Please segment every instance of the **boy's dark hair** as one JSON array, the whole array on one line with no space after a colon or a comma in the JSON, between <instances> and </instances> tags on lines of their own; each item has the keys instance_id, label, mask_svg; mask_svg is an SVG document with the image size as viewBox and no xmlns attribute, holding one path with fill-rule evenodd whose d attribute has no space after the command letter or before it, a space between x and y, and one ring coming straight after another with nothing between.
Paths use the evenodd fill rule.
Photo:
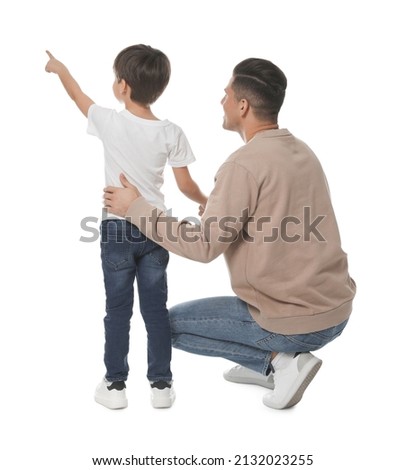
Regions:
<instances>
[{"instance_id":1,"label":"boy's dark hair","mask_svg":"<svg viewBox=\"0 0 406 470\"><path fill-rule=\"evenodd\" d=\"M277 122L277 117L284 100L287 84L287 80L284 74L278 67L268 60L253 58L249 58L239 63L233 70L233 81L231 85L237 100L246 99L252 108L256 118L266 121Z\"/></svg>"},{"instance_id":2,"label":"boy's dark hair","mask_svg":"<svg viewBox=\"0 0 406 470\"><path fill-rule=\"evenodd\" d=\"M124 79L131 89L131 100L145 105L149 105L155 102L164 91L169 81L171 71L169 59L164 53L147 45L140 44L127 47L118 54L114 62L113 68L118 81Z\"/></svg>"}]
</instances>

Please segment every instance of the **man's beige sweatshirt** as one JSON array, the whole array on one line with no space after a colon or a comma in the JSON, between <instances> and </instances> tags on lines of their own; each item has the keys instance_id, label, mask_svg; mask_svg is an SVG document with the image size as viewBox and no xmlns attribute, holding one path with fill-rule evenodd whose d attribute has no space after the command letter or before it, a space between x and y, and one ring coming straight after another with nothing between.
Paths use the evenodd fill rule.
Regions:
<instances>
[{"instance_id":1,"label":"man's beige sweatshirt","mask_svg":"<svg viewBox=\"0 0 406 470\"><path fill-rule=\"evenodd\" d=\"M199 226L186 221L178 222L152 206L142 196L132 203L127 213L127 219L140 228L145 235L172 252L195 261L209 262L223 253L228 265L232 288L238 297L248 304L251 315L260 326L268 331L283 334L298 334L319 331L341 323L349 317L356 288L348 272L347 257L341 248L340 237L325 176L319 161L309 147L285 129L261 131L228 158L217 172L214 189L210 195Z\"/></svg>"}]
</instances>

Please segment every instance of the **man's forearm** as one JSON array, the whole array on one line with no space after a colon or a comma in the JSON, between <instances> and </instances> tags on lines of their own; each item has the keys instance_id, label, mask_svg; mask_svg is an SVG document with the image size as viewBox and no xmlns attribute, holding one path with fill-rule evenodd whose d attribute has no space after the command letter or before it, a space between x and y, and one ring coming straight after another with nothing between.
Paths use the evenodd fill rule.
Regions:
<instances>
[{"instance_id":1,"label":"man's forearm","mask_svg":"<svg viewBox=\"0 0 406 470\"><path fill-rule=\"evenodd\" d=\"M186 220L179 222L174 218L166 215L164 211L160 210L148 203L126 179L123 174L119 176L124 188L107 187L104 191L105 208L118 215L125 216L128 221L135 225L149 238L170 251L183 257L202 262L209 262L225 252L231 244L238 240L245 225L248 221L257 201L257 187L251 176L241 165L225 162L216 174L215 186L209 197L200 224L192 224ZM239 188L246 188L243 192Z\"/></svg>"},{"instance_id":2,"label":"man's forearm","mask_svg":"<svg viewBox=\"0 0 406 470\"><path fill-rule=\"evenodd\" d=\"M146 236L165 248L169 251L192 260L207 263L213 260L226 250L228 244L219 242L216 238L210 239L210 235L206 234L201 226L192 224L187 221L178 222L174 217L170 217L147 202L144 198L140 197L131 204L126 214L126 219L138 227Z\"/></svg>"}]
</instances>

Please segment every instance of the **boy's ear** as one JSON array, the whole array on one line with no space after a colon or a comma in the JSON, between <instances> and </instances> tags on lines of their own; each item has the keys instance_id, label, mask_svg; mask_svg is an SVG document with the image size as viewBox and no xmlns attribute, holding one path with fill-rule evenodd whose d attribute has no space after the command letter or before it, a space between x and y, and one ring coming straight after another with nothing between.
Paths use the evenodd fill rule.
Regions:
<instances>
[{"instance_id":1,"label":"boy's ear","mask_svg":"<svg viewBox=\"0 0 406 470\"><path fill-rule=\"evenodd\" d=\"M127 93L128 87L128 86L125 80L123 79L121 79L119 83L118 81L119 89L119 93L125 95Z\"/></svg>"}]
</instances>

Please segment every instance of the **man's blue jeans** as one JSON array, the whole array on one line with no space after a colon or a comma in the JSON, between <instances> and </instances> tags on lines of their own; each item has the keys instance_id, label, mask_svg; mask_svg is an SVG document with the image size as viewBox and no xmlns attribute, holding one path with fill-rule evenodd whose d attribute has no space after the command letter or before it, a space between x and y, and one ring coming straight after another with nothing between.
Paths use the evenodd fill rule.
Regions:
<instances>
[{"instance_id":1,"label":"man's blue jeans","mask_svg":"<svg viewBox=\"0 0 406 470\"><path fill-rule=\"evenodd\" d=\"M347 322L346 321L337 326L313 333L294 335L283 335L270 332L263 329L253 320L248 310L247 304L237 297L217 297L191 301L174 306L169 311L172 334L172 343L174 347L192 353L209 356L222 357L263 374L269 373L269 365L272 352L305 352L319 349L340 335Z\"/></svg>"},{"instance_id":2,"label":"man's blue jeans","mask_svg":"<svg viewBox=\"0 0 406 470\"><path fill-rule=\"evenodd\" d=\"M171 355L171 337L167 306L167 288L166 269L169 258L168 252L144 236L137 227L124 220L116 219L107 219L101 223L101 254L106 296L106 315L104 319L105 333L105 352L106 380L111 381L121 381L127 379L129 368L128 362L130 322L133 313L134 291L134 283L137 279L140 310L144 320L148 337L148 365L147 378L151 381L165 380L169 381L173 378L170 367Z\"/></svg>"}]
</instances>

